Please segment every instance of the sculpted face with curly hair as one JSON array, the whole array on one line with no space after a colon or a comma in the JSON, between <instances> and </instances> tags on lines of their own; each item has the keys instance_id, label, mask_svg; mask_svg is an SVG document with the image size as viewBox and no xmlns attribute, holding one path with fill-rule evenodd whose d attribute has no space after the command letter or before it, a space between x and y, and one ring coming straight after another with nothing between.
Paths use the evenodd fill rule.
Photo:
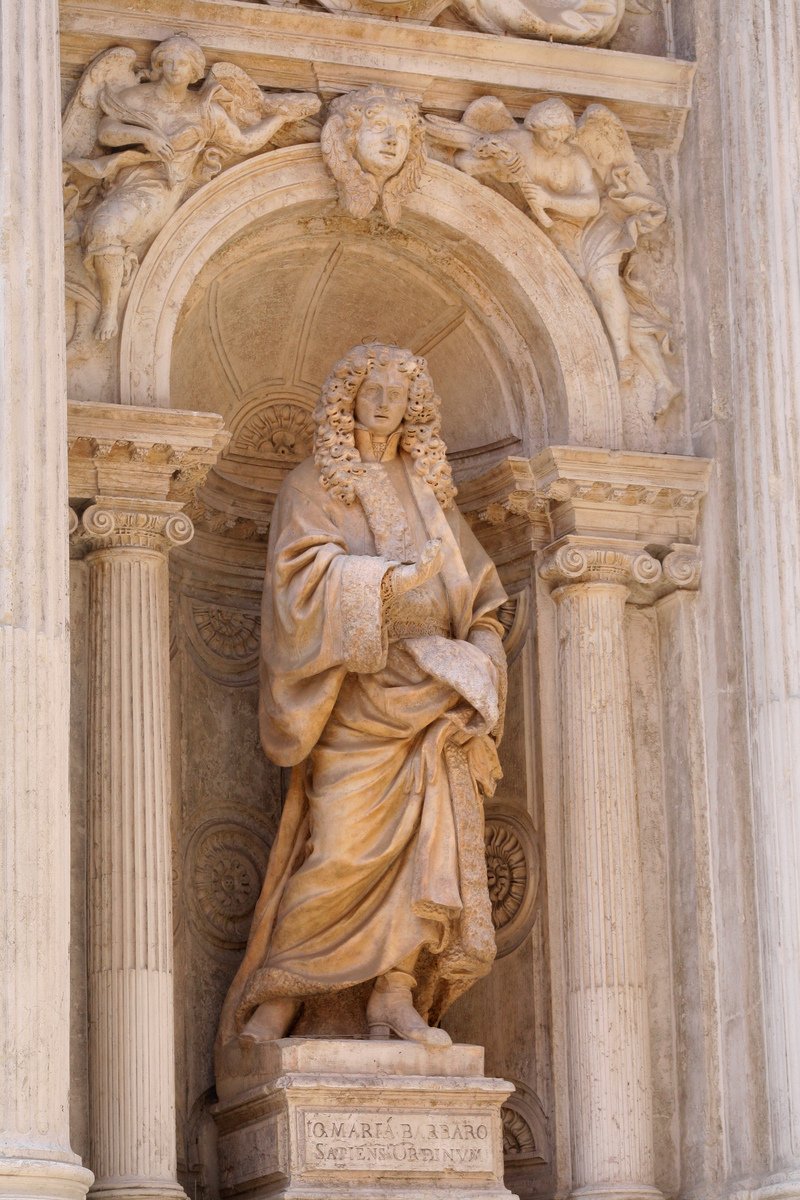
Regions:
<instances>
[{"instance_id":1,"label":"sculpted face with curly hair","mask_svg":"<svg viewBox=\"0 0 800 1200\"><path fill-rule=\"evenodd\" d=\"M500 773L496 749L502 728L506 678L501 626L494 613L506 597L494 567L460 514L440 428L440 405L426 361L408 350L367 341L352 348L329 372L315 411L314 454L289 474L278 495L271 524L262 613L260 727L263 749L277 765L292 768L291 781L245 956L225 1003L218 1042L218 1075L240 1059L242 1046L300 1033L361 1031L375 1038L401 1037L426 1045L448 1045L450 1037L435 1025L448 1006L491 966L495 950L483 844L483 796L491 795ZM330 1003L329 995L350 991L349 1003ZM337 1025L348 1011L350 1025Z\"/></svg>"},{"instance_id":2,"label":"sculpted face with curly hair","mask_svg":"<svg viewBox=\"0 0 800 1200\"><path fill-rule=\"evenodd\" d=\"M433 489L443 509L452 505L456 492L440 431L441 402L436 394L426 361L409 351L377 344L363 344L354 348L334 368L323 387L315 412L314 454L323 487L349 505L356 500L354 479L360 472L361 459L355 443L355 428L367 429L374 436L387 437L401 429L400 448L411 456L417 472Z\"/></svg>"},{"instance_id":3,"label":"sculpted face with curly hair","mask_svg":"<svg viewBox=\"0 0 800 1200\"><path fill-rule=\"evenodd\" d=\"M423 127L418 105L393 88L374 86L345 94L332 101L320 141L323 157L337 184L341 206L352 216L362 219L379 206L390 225L398 222L404 201L418 185L425 167L426 157Z\"/></svg>"}]
</instances>

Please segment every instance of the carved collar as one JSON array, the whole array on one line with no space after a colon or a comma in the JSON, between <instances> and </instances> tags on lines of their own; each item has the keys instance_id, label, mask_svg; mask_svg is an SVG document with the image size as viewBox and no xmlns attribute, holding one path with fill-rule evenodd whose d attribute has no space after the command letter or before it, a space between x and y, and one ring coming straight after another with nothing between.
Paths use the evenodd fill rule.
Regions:
<instances>
[{"instance_id":1,"label":"carved collar","mask_svg":"<svg viewBox=\"0 0 800 1200\"><path fill-rule=\"evenodd\" d=\"M402 433L402 427L386 438L379 437L357 423L354 427L354 440L356 448L363 462L383 462L396 458L399 443Z\"/></svg>"}]
</instances>

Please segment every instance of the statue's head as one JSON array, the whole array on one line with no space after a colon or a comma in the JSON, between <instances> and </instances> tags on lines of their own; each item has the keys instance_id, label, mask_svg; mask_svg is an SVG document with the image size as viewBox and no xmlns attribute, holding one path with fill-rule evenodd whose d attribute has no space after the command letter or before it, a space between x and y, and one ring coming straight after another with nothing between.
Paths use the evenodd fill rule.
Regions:
<instances>
[{"instance_id":1,"label":"statue's head","mask_svg":"<svg viewBox=\"0 0 800 1200\"><path fill-rule=\"evenodd\" d=\"M441 434L441 403L435 391L426 360L408 350L375 342L365 342L354 347L335 365L324 384L315 412L314 454L323 487L348 505L357 498L354 483L362 468L353 433L356 422L374 435L387 436L401 429L401 449L413 458L416 472L430 484L443 508L451 507L456 493Z\"/></svg>"},{"instance_id":2,"label":"statue's head","mask_svg":"<svg viewBox=\"0 0 800 1200\"><path fill-rule=\"evenodd\" d=\"M559 98L551 98L532 106L524 120L525 127L531 131L543 149L555 149L568 142L576 135L576 124L574 114L567 104Z\"/></svg>"},{"instance_id":3,"label":"statue's head","mask_svg":"<svg viewBox=\"0 0 800 1200\"><path fill-rule=\"evenodd\" d=\"M396 88L373 86L339 96L331 102L321 141L323 157L337 184L341 204L350 215L363 218L380 204L389 223L394 224L399 220L403 202L418 184L425 162L425 147L422 121L417 104L409 100Z\"/></svg>"},{"instance_id":4,"label":"statue's head","mask_svg":"<svg viewBox=\"0 0 800 1200\"><path fill-rule=\"evenodd\" d=\"M151 55L151 79L156 80L163 78L169 83L174 84L182 83L187 85L198 81L204 76L206 69L206 60L202 48L186 34L177 34L168 38L155 47Z\"/></svg>"}]
</instances>

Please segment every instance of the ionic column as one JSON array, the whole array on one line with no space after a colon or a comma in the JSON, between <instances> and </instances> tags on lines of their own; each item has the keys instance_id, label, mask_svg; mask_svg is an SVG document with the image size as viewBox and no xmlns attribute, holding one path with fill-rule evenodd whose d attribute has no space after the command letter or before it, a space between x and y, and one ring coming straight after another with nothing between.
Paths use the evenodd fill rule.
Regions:
<instances>
[{"instance_id":1,"label":"ionic column","mask_svg":"<svg viewBox=\"0 0 800 1200\"><path fill-rule=\"evenodd\" d=\"M630 583L653 584L661 575L661 564L640 549L585 543L580 546L566 542L548 554L540 573L552 586L557 611L565 920L568 1058L573 1195L622 1198L659 1197L654 1181L651 1079L643 922L643 888L633 761L630 698L623 619Z\"/></svg>"},{"instance_id":2,"label":"ionic column","mask_svg":"<svg viewBox=\"0 0 800 1200\"><path fill-rule=\"evenodd\" d=\"M91 1144L96 1193L145 1197L183 1196L176 1179L173 973L169 804L169 743L168 548L189 541L194 527L176 502L101 498L83 514L83 530L89 546L89 972Z\"/></svg>"},{"instance_id":3,"label":"ionic column","mask_svg":"<svg viewBox=\"0 0 800 1200\"><path fill-rule=\"evenodd\" d=\"M0 1L0 346L0 848L0 1196L80 1200L92 1179L69 1147L69 971L70 849L68 764L69 708L65 351L57 0Z\"/></svg>"}]
</instances>

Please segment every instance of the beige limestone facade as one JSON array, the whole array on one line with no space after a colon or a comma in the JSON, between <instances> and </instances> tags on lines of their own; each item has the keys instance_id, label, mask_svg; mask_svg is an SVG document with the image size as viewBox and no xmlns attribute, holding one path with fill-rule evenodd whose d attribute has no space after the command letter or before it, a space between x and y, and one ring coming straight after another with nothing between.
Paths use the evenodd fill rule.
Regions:
<instances>
[{"instance_id":1,"label":"beige limestone facade","mask_svg":"<svg viewBox=\"0 0 800 1200\"><path fill-rule=\"evenodd\" d=\"M0 1195L15 1198L249 1200L500 1200L794 1200L800 1193L800 11L789 0L0 0L0 689L0 973ZM259 734L261 656L279 656L262 631L262 598L275 499L288 475L319 452L320 394L335 363L363 343L408 348L434 380L460 521L496 570L506 598L490 614L509 669L500 781L485 796L457 884L489 898L496 959L442 1009L414 995L438 1039L369 1036L371 981L305 997L284 1038L218 1042L223 1005L245 955L272 849L293 801L293 776L264 753Z\"/></svg>"}]
</instances>

